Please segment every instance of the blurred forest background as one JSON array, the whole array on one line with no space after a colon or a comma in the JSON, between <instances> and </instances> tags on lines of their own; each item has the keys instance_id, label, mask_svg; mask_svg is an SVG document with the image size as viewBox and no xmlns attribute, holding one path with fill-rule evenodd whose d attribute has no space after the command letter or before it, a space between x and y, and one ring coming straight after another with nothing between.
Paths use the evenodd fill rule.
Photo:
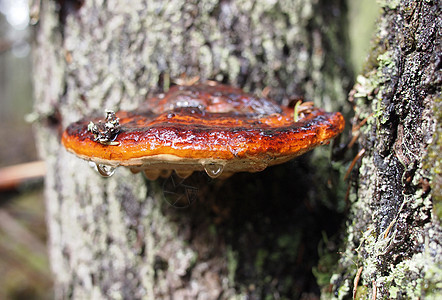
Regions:
<instances>
[{"instance_id":1,"label":"blurred forest background","mask_svg":"<svg viewBox=\"0 0 442 300\"><path fill-rule=\"evenodd\" d=\"M29 18L28 0L0 0L0 167L0 279L0 299L52 299L52 282L46 246L45 209L43 190L43 177L38 174L45 171L42 164L24 165L24 172L18 169L20 174L31 175L32 179L17 183L5 183L5 175L10 176L15 169L9 167L38 161L38 154L34 142L32 130L33 111L32 81L39 78L33 78L32 67L33 20ZM374 0L348 0L349 10L349 32L352 48L352 60L355 75L361 71L366 56L370 49L370 39L375 28L376 19L379 14L379 8Z\"/></svg>"}]
</instances>

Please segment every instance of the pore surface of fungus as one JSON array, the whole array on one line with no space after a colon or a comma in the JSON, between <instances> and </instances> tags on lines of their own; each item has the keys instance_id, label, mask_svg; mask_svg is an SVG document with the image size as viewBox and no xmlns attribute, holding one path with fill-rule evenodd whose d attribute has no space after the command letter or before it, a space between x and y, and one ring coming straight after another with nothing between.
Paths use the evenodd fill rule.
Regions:
<instances>
[{"instance_id":1,"label":"pore surface of fungus","mask_svg":"<svg viewBox=\"0 0 442 300\"><path fill-rule=\"evenodd\" d=\"M68 126L62 137L62 142L66 149L74 153L81 158L95 162L104 175L110 173L109 169L119 166L128 166L133 172L144 171L148 178L154 179L162 174L169 174L173 170L183 177L190 175L193 171L204 170L212 177L246 171L253 172L260 171L269 166L285 162L319 145L326 143L340 133L344 127L344 119L340 113L328 113L307 103L291 107L282 107L268 99L244 93L241 89L221 84L210 83L187 86L172 86L168 92L149 99L136 110L132 111L106 112L106 119L104 123L97 118L85 118ZM104 166L111 166L108 170Z\"/></svg>"}]
</instances>

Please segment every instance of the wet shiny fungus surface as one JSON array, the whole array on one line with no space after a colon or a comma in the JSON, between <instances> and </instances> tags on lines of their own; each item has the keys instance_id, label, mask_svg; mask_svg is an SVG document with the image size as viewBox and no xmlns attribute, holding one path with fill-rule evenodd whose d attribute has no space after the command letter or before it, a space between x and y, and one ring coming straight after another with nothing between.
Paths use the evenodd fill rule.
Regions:
<instances>
[{"instance_id":1,"label":"wet shiny fungus surface","mask_svg":"<svg viewBox=\"0 0 442 300\"><path fill-rule=\"evenodd\" d=\"M340 113L328 113L311 105L305 110L299 109L296 123L294 119L294 108L281 107L269 99L248 94L237 88L219 84L197 84L190 86L173 86L168 92L149 99L135 111L106 112L106 119L88 117L70 125L63 134L62 142L66 149L87 160L95 162L103 175L113 172L113 168L121 165L129 167L135 172L144 171L148 178L153 179L171 170L188 175L197 170L205 170L211 178L243 171L255 172L262 170L268 166L285 162L319 145L326 143L340 133L344 127L344 119Z\"/></svg>"}]
</instances>

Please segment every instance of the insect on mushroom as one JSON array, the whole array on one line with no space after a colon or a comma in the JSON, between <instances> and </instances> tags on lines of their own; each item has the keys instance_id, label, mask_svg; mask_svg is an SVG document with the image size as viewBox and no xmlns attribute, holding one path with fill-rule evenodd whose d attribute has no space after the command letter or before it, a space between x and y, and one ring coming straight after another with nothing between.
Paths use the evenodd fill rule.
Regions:
<instances>
[{"instance_id":1,"label":"insect on mushroom","mask_svg":"<svg viewBox=\"0 0 442 300\"><path fill-rule=\"evenodd\" d=\"M294 107L282 107L267 98L250 95L238 88L212 82L183 86L172 86L168 92L149 99L136 110L132 111L107 112L104 123L97 118L85 118L68 126L62 137L62 143L68 151L75 153L79 157L96 163L101 174L109 176L118 165L128 167L134 172L144 171L148 179L154 180L160 176L170 175L173 170L184 179L195 171L205 170L210 177L228 176L236 172L255 172L262 171L268 166L284 163L318 146L328 142L344 130L344 119L339 112L329 113L308 103L302 110L298 104L294 113Z\"/></svg>"}]
</instances>

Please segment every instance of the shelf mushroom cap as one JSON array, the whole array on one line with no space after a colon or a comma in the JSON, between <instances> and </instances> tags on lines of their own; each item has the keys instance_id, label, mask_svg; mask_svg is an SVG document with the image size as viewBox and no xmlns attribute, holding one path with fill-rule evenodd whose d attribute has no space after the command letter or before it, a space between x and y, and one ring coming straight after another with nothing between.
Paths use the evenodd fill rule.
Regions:
<instances>
[{"instance_id":1,"label":"shelf mushroom cap","mask_svg":"<svg viewBox=\"0 0 442 300\"><path fill-rule=\"evenodd\" d=\"M286 162L320 145L328 142L342 132L345 124L343 117L339 112L328 113L318 108L308 105L294 113L294 107L282 107L268 99L244 93L241 89L221 84L197 84L190 86L173 86L167 93L151 98L134 111L107 112L105 124L97 118L85 118L68 126L62 136L62 143L67 150L86 160L92 161L99 165L130 167L134 172L142 171L154 178L168 170L174 170L180 175L187 176L194 171L205 170L211 177L238 172L258 172L269 166Z\"/></svg>"}]
</instances>

